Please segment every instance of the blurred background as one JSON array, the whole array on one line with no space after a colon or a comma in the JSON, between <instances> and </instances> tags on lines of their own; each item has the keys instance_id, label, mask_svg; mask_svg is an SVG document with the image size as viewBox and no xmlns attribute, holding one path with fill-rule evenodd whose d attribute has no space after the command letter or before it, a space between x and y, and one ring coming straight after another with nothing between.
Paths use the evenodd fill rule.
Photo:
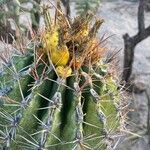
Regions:
<instances>
[{"instance_id":1,"label":"blurred background","mask_svg":"<svg viewBox=\"0 0 150 150\"><path fill-rule=\"evenodd\" d=\"M109 50L106 57L111 58L112 54L114 56L117 63L116 69L118 74L118 77L122 86L126 91L125 98L128 102L128 113L126 122L126 126L127 130L125 132L126 136L122 137L116 149L121 150L150 150L150 36L150 0L61 0L65 11L67 16L70 20L79 14L89 12L95 13L95 16L98 17L103 18L105 22L103 24L98 34L99 38L105 35L106 38L109 37L107 40L107 45ZM0 54L1 59L4 57L9 57L16 47L17 48L24 49L32 38L34 33L38 33L38 31L42 29L44 25L41 10L42 5L50 4L51 10L51 15L53 15L55 9L52 3L56 2L53 0L0 0Z\"/></svg>"}]
</instances>

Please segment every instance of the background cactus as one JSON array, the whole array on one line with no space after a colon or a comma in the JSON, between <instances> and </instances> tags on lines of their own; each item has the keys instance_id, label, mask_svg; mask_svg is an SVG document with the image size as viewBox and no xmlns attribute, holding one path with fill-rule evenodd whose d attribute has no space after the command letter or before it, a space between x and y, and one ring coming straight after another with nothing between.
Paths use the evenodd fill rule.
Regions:
<instances>
[{"instance_id":1,"label":"background cactus","mask_svg":"<svg viewBox=\"0 0 150 150\"><path fill-rule=\"evenodd\" d=\"M106 49L104 46L103 39L99 41L96 38L96 34L100 26L103 21L98 18L92 26L92 22L93 14L88 14L75 18L73 22L69 22L63 13L58 2L54 21L50 17L48 12L44 10L44 15L46 24L46 28L43 35L34 39L34 45L30 44L30 50L27 49L25 54L21 54L12 58L9 64L5 64L0 80L2 85L0 91L0 124L1 128L0 132L1 142L1 149L22 150L39 149L37 150L51 149L71 150L78 149L90 149L101 150L106 149L109 145L110 136L120 129L120 120L119 113L120 99L121 99L117 83L112 73L109 73L108 64L104 63L102 55ZM55 61L61 62L63 56L59 54L64 52L63 46L65 46L68 54L65 63L57 63Z\"/></svg>"},{"instance_id":2,"label":"background cactus","mask_svg":"<svg viewBox=\"0 0 150 150\"><path fill-rule=\"evenodd\" d=\"M83 14L88 12L89 11L96 12L100 4L100 0L77 0L75 1L76 9L78 14Z\"/></svg>"},{"instance_id":3,"label":"background cactus","mask_svg":"<svg viewBox=\"0 0 150 150\"><path fill-rule=\"evenodd\" d=\"M20 17L22 13L29 13L32 21L31 22L31 27L33 30L33 32L37 32L38 28L39 28L40 16L40 2L42 1L38 0L34 1L35 0L0 0L0 35L2 39L3 40L9 43L13 43L14 42L13 40L15 39L20 41L20 29L21 31L22 36L30 38L31 35L29 35L29 27L28 27L22 23L21 24ZM23 6L27 4L28 4L28 3L32 4L32 8L27 8Z\"/></svg>"}]
</instances>

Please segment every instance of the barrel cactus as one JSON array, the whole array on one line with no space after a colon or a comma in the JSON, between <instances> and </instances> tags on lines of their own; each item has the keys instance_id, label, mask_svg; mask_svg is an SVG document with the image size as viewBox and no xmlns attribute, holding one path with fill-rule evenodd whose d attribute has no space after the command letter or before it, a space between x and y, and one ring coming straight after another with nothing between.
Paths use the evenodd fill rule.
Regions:
<instances>
[{"instance_id":1,"label":"barrel cactus","mask_svg":"<svg viewBox=\"0 0 150 150\"><path fill-rule=\"evenodd\" d=\"M44 33L39 35L35 36L28 48L24 53L15 53L10 60L9 63L5 61L3 69L0 75L1 88L0 89L0 138L1 136L0 148L6 150L6 149L15 150L28 150L32 149L43 150L76 150L89 149L102 150L107 149L111 140L108 134L112 135L119 131L121 119L119 114L120 96L118 85L113 74L109 70L109 64L105 60L102 55L106 50L102 40L98 41L96 34L103 21L98 19L93 23L93 15L89 13L82 16L78 16L72 21L68 21L63 13L59 4L58 4L54 21L52 19L47 11L44 12L44 16L46 25Z\"/></svg>"}]
</instances>

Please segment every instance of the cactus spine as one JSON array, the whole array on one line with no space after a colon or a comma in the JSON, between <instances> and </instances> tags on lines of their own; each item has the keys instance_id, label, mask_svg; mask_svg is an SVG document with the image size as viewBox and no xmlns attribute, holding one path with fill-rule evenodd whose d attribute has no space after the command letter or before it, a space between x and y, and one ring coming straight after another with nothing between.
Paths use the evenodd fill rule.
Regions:
<instances>
[{"instance_id":1,"label":"cactus spine","mask_svg":"<svg viewBox=\"0 0 150 150\"><path fill-rule=\"evenodd\" d=\"M108 64L100 64L98 59L102 59L102 53L106 50L97 41L95 35L102 22L101 20L96 20L96 23L90 28L90 23L92 19L92 14L77 17L74 21L69 23L63 14L59 2L58 5L59 11L56 9L56 19L54 23L48 24L43 37L39 37L41 42L37 47L35 51L27 51L24 57L19 56L17 61L11 63L10 67L4 67L4 71L0 78L0 80L3 85L0 90L0 127L1 125L0 133L2 141L1 144L1 149L22 150L26 150L35 149L42 150L46 149L51 150L75 150L88 149L103 150L107 148L107 138L110 132L114 133L119 130L120 124L117 108L120 102L118 87L111 74L103 67L107 68ZM46 11L45 18L49 17ZM63 53L67 53L67 57L64 56ZM18 77L14 79L14 73ZM8 90L4 90L9 87L11 88ZM61 48L65 46L65 50Z\"/></svg>"}]
</instances>

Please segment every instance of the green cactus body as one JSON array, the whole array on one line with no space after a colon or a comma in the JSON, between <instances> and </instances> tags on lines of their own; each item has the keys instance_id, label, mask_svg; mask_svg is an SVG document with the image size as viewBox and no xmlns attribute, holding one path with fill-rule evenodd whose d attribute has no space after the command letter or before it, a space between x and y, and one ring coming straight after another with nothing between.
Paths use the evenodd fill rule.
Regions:
<instances>
[{"instance_id":1,"label":"green cactus body","mask_svg":"<svg viewBox=\"0 0 150 150\"><path fill-rule=\"evenodd\" d=\"M38 129L40 123L42 123L38 120L42 120L42 116L43 116L46 109L44 109L45 106L46 108L48 103L47 98L49 98L51 86L52 86L52 81L48 79L53 79L54 77L54 71L50 71L47 75L47 78L40 80L42 79L36 80L32 90L30 93L30 95L28 95L25 108L23 108L22 113L23 116L19 124L20 129L18 133L18 135L20 136L16 137L16 141L20 141L20 142L24 139L22 138L30 140L34 142L33 138L34 139L37 139L37 135L34 133L38 132L37 133L41 131ZM18 149L20 148L19 144L14 142L11 147L13 148L11 149ZM42 66L41 66L37 69L38 73L41 73L44 67ZM25 146L32 148L32 143L31 146ZM33 133L33 137L32 135Z\"/></svg>"},{"instance_id":2,"label":"green cactus body","mask_svg":"<svg viewBox=\"0 0 150 150\"><path fill-rule=\"evenodd\" d=\"M61 127L60 136L62 143L59 147L59 149L62 148L62 150L68 149L72 149L73 148L73 144L76 136L77 123L76 122L76 112L77 98L78 98L75 92L74 85L75 80L74 76L71 77L67 79L67 85L72 89L66 89L65 99L63 101L62 113L61 120L62 118L62 123ZM64 142L64 146L63 144ZM69 136L70 135L72 136Z\"/></svg>"},{"instance_id":3,"label":"green cactus body","mask_svg":"<svg viewBox=\"0 0 150 150\"><path fill-rule=\"evenodd\" d=\"M30 67L29 66L27 66L31 64L33 60L33 56L29 54L30 55L20 56L22 55L13 56L10 63L7 65L6 66L4 70L0 76L0 83L1 85L0 89L1 89L6 86L10 86L9 87L13 85L14 82L22 76L23 76L22 72L24 71L22 70L26 70Z\"/></svg>"},{"instance_id":4,"label":"green cactus body","mask_svg":"<svg viewBox=\"0 0 150 150\"><path fill-rule=\"evenodd\" d=\"M98 114L98 112L100 100L100 96L102 92L102 87L103 85L101 80L94 74L99 69L97 68L95 69L93 74L93 69L91 68L83 67L83 72L87 74L91 74L91 77L92 83L84 88L86 89L85 92L83 90L82 97L84 104L83 110L84 114L86 114L84 118L83 130L84 132L84 143L88 148L93 149L104 149L103 143L104 144L103 140L105 135L104 133L105 127L105 117L104 115L102 119ZM102 77L103 72L101 71L99 71L98 75ZM83 85L86 80L84 79L86 78L82 79ZM97 95L92 94L93 92ZM96 96L99 95L98 97Z\"/></svg>"},{"instance_id":5,"label":"green cactus body","mask_svg":"<svg viewBox=\"0 0 150 150\"><path fill-rule=\"evenodd\" d=\"M99 148L103 147L104 142L102 141L106 138L104 138L105 134L104 132L105 126L103 121L101 121L101 117L100 119L97 114L99 113L97 113L98 109L97 106L93 100L93 99L89 93L89 96L85 97L85 102L86 100L88 104L85 106L87 107L86 112L84 128L85 142L86 145L90 148L97 149L101 149ZM91 115L92 114L94 115Z\"/></svg>"},{"instance_id":6,"label":"green cactus body","mask_svg":"<svg viewBox=\"0 0 150 150\"><path fill-rule=\"evenodd\" d=\"M16 114L20 111L21 103L29 93L30 86L27 85L33 81L33 78L29 74L27 69L29 64L31 64L31 58L33 61L33 56L32 59L29 55L28 58L26 55L26 58L22 59L22 57L19 58L17 62L13 64L14 66L16 76L18 76L14 79L16 80L11 82L15 82L13 84L9 82L6 82L5 85L7 87L3 87L1 90L1 99L0 103L1 107L0 106L1 113L3 117L0 119L0 123L3 124L3 131L5 130L6 126L10 126L10 122L11 120L6 117L9 113L9 118L10 116L12 120L14 115L16 118L17 116ZM6 77L11 77L11 81L12 79L13 81L13 74L10 76L10 73L7 67L6 72ZM25 69L26 67L26 69L22 75L22 78L21 75L20 77L18 72L22 69ZM12 57L15 59L16 59L16 57ZM15 89L17 90L13 90L13 88ZM3 109L4 107L5 105L5 109ZM13 67L9 68L12 69L12 68ZM19 57L18 55L17 58ZM5 75L4 76L5 78Z\"/></svg>"},{"instance_id":7,"label":"green cactus body","mask_svg":"<svg viewBox=\"0 0 150 150\"><path fill-rule=\"evenodd\" d=\"M0 135L2 140L0 143L0 149L21 150L82 150L86 149L103 150L107 148L109 133L115 133L120 126L120 120L117 109L120 102L120 97L118 87L114 79L112 74L108 73L107 64L102 64L98 63L99 59L99 51L96 49L93 50L93 38L98 28L94 26L88 31L89 27L85 28L84 23L82 28L84 32L80 31L75 28L85 19L80 17L76 19L74 24L69 27L65 23L64 28L59 28L61 34L59 35L59 31L55 29L47 34L45 40L47 40L48 44L42 43L43 47L42 51L30 50L31 51L30 55L26 55L25 57L17 56L17 60L12 63L10 67L5 67L3 73L5 75L0 77L1 83L4 83L4 77L9 82L5 82L5 87L13 87L10 89L2 93L3 87L0 88ZM42 60L46 57L39 57L43 53L50 59ZM59 56L63 62L59 61L59 67L54 59L59 60ZM17 76L17 78L14 78L13 69ZM67 59L64 62L61 58L67 54L63 59ZM50 25L50 30L56 27ZM65 20L63 15L61 19L60 20ZM89 31L92 36L88 36ZM53 46L54 51L50 50ZM62 34L64 31L68 34ZM60 21L58 25L63 23ZM83 57L85 53L87 57ZM9 80L12 80L10 84ZM76 44L74 48L74 43ZM88 22L87 20L86 27Z\"/></svg>"},{"instance_id":8,"label":"green cactus body","mask_svg":"<svg viewBox=\"0 0 150 150\"><path fill-rule=\"evenodd\" d=\"M23 150L27 149L31 149L34 147L40 148L44 147L48 149L54 149L70 150L74 148L76 149L80 149L84 147L99 149L104 149L105 130L114 130L118 127L119 121L116 108L113 99L111 95L107 95L109 88L113 93L117 92L114 86L109 83L105 88L104 82L93 77L93 86L87 86L82 90L80 92L80 88L85 83L79 83L80 87L75 87L76 83L78 85L76 81L77 76L74 74L66 79L64 79L63 83L56 79L56 74L55 76L53 70L49 72L50 73L45 72L45 80L44 78L40 81L33 79L29 74L22 77L16 83L12 91L8 92L7 96L20 104L23 100L21 90L25 99L29 99L27 104L25 108L19 108L22 105L18 105L18 112L15 107L5 105L1 107L1 114L5 112L13 115L14 114L20 116L18 124L16 127L17 128L16 135L10 144L11 150L16 150L22 148ZM58 103L54 98L59 92L61 99ZM10 122L6 122L3 128L3 133L6 126L9 126ZM3 124L3 121L7 118L0 117L1 124ZM49 123L50 123L47 129L44 128L44 124ZM28 87L31 83L33 87ZM43 71L39 71L38 70L39 74ZM83 113L86 115L83 118ZM11 133L11 127L8 127L9 128ZM80 80L78 76L78 81ZM95 97L98 95L100 97ZM0 99L3 101L3 98ZM94 95L96 92L96 96Z\"/></svg>"},{"instance_id":9,"label":"green cactus body","mask_svg":"<svg viewBox=\"0 0 150 150\"><path fill-rule=\"evenodd\" d=\"M62 100L63 102L66 86L65 88L66 79L63 79L58 77L56 80L56 82L54 82L52 88L50 97L49 108L48 113L47 113L45 118L44 119L45 124L47 124L47 126L49 129L49 134L47 134L47 141L45 142L45 146L51 148L49 149L53 149L53 145L57 145L60 141L60 130L61 120L61 116ZM54 124L56 125L53 125Z\"/></svg>"}]
</instances>

